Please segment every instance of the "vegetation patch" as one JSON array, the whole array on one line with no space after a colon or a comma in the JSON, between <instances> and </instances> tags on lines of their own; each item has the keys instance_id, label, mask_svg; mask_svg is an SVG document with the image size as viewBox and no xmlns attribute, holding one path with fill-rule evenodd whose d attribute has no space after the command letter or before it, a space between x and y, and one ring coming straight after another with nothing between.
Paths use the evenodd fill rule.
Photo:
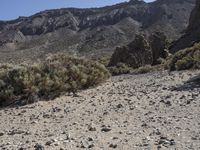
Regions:
<instances>
[{"instance_id":1,"label":"vegetation patch","mask_svg":"<svg viewBox=\"0 0 200 150\"><path fill-rule=\"evenodd\" d=\"M133 68L131 67L130 67L124 63L119 63L115 66L113 66L107 67L110 72L113 76L115 76L123 74L128 74L132 72Z\"/></svg>"},{"instance_id":2,"label":"vegetation patch","mask_svg":"<svg viewBox=\"0 0 200 150\"><path fill-rule=\"evenodd\" d=\"M105 57L101 57L96 60L97 61L107 67L109 64L111 57L109 56L103 56Z\"/></svg>"},{"instance_id":3,"label":"vegetation patch","mask_svg":"<svg viewBox=\"0 0 200 150\"><path fill-rule=\"evenodd\" d=\"M175 70L179 70L194 69L200 68L200 43L196 43L193 47L187 48L179 51L172 56L168 61L168 67L171 71Z\"/></svg>"},{"instance_id":4,"label":"vegetation patch","mask_svg":"<svg viewBox=\"0 0 200 150\"><path fill-rule=\"evenodd\" d=\"M134 73L137 74L143 74L148 73L154 71L154 70L153 66L149 65L145 65L147 66L138 67L140 68L134 70Z\"/></svg>"},{"instance_id":5,"label":"vegetation patch","mask_svg":"<svg viewBox=\"0 0 200 150\"><path fill-rule=\"evenodd\" d=\"M50 56L45 60L35 64L31 65L24 64L18 65L2 64L0 67L0 106L4 106L13 104L17 103L20 104L24 104L31 103L39 99L48 99L53 98L58 96L64 92L70 92L75 93L79 90L88 88L99 84L104 81L110 77L110 73L105 67L105 66L97 62L80 58L77 58L58 54Z\"/></svg>"}]
</instances>

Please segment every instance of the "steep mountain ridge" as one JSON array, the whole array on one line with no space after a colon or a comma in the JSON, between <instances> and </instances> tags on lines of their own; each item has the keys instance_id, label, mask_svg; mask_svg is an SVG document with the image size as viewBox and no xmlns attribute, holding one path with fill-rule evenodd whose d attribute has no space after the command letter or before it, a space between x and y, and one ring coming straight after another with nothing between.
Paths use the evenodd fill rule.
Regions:
<instances>
[{"instance_id":1,"label":"steep mountain ridge","mask_svg":"<svg viewBox=\"0 0 200 150\"><path fill-rule=\"evenodd\" d=\"M171 50L171 52L175 52L181 49L183 49L191 46L195 43L200 41L200 0L197 0L196 2L196 6L192 12L191 15L188 28L187 29L184 35L172 45Z\"/></svg>"},{"instance_id":2,"label":"steep mountain ridge","mask_svg":"<svg viewBox=\"0 0 200 150\"><path fill-rule=\"evenodd\" d=\"M132 41L137 33L142 33L149 34L155 31L161 31L165 33L167 37L171 40L177 39L181 36L181 32L186 29L189 21L190 12L191 12L195 5L195 0L157 0L156 2L146 3L144 1L132 0L131 1L117 4L112 6L108 6L100 8L91 8L85 9L67 8L52 10L48 10L41 12L29 17L19 17L18 19L10 21L0 21L0 50L1 62L9 61L10 59L18 61L22 58L25 60L33 59L43 57L45 54L59 52L66 52L80 55L91 56L95 56L101 54L112 54L112 53L116 46L124 45Z\"/></svg>"}]
</instances>

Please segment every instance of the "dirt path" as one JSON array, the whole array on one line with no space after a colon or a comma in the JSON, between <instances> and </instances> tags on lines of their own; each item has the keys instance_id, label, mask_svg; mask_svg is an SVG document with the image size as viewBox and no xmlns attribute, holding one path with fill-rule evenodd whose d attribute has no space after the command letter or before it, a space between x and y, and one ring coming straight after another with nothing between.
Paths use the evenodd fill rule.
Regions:
<instances>
[{"instance_id":1,"label":"dirt path","mask_svg":"<svg viewBox=\"0 0 200 150\"><path fill-rule=\"evenodd\" d=\"M188 89L189 85L180 86L191 77L199 73L199 70L194 72L175 72L169 75L167 72L152 73L143 75L124 75L117 77L112 77L109 81L98 87L80 92L79 97L63 96L53 101L45 102L41 102L34 104L17 108L4 109L0 110L0 149L11 150L30 150L34 149L41 150L74 150L82 149L105 150L113 149L122 150L144 150L165 149L178 150L191 149L196 150L200 149L200 88L193 86Z\"/></svg>"}]
</instances>

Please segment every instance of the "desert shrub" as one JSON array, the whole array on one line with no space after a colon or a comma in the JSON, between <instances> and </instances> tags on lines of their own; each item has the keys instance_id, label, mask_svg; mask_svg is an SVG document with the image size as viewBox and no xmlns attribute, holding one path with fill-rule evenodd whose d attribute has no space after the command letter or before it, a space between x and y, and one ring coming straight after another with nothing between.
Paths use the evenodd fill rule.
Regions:
<instances>
[{"instance_id":1,"label":"desert shrub","mask_svg":"<svg viewBox=\"0 0 200 150\"><path fill-rule=\"evenodd\" d=\"M150 65L145 65L147 66L143 66L139 68L134 70L134 73L139 74L143 74L148 73L154 71L154 68Z\"/></svg>"},{"instance_id":2,"label":"desert shrub","mask_svg":"<svg viewBox=\"0 0 200 150\"><path fill-rule=\"evenodd\" d=\"M99 58L97 61L105 66L108 66L111 58L112 57L106 56Z\"/></svg>"},{"instance_id":3,"label":"desert shrub","mask_svg":"<svg viewBox=\"0 0 200 150\"><path fill-rule=\"evenodd\" d=\"M28 103L31 98L35 97L47 99L57 96L65 92L71 92L75 93L79 90L87 88L93 86L95 86L104 81L110 77L109 71L101 64L97 62L89 60L78 58L58 54L54 55L48 57L47 59L36 64L30 65L23 64L19 65L8 65L8 64L0 66L0 106L9 104L13 102L24 102Z\"/></svg>"},{"instance_id":4,"label":"desert shrub","mask_svg":"<svg viewBox=\"0 0 200 150\"><path fill-rule=\"evenodd\" d=\"M184 70L189 69L193 67L195 63L194 59L192 57L188 56L189 57L183 57L182 59L178 60L177 61L175 64L176 71L177 70Z\"/></svg>"},{"instance_id":5,"label":"desert shrub","mask_svg":"<svg viewBox=\"0 0 200 150\"><path fill-rule=\"evenodd\" d=\"M172 56L168 61L168 67L171 71L176 70L182 70L194 68L199 68L200 58L200 43L198 43L193 46L194 47L184 49L179 51Z\"/></svg>"},{"instance_id":6,"label":"desert shrub","mask_svg":"<svg viewBox=\"0 0 200 150\"><path fill-rule=\"evenodd\" d=\"M131 73L131 72L133 69L127 65L123 63L119 63L115 66L108 67L108 69L113 76L124 74L126 74Z\"/></svg>"}]
</instances>

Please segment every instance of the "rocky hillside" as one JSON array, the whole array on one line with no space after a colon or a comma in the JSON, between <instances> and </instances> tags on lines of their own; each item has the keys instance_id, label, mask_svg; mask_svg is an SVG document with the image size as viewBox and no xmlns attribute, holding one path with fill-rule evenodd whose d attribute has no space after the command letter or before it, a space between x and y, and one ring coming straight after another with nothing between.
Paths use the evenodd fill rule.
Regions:
<instances>
[{"instance_id":1,"label":"rocky hillside","mask_svg":"<svg viewBox=\"0 0 200 150\"><path fill-rule=\"evenodd\" d=\"M195 43L200 41L200 18L199 20L200 14L200 0L197 0L196 2L196 6L192 12L191 15L189 25L184 36L182 36L179 40L175 42L173 46L171 47L171 51L174 52L175 52L181 49L192 46Z\"/></svg>"},{"instance_id":2,"label":"rocky hillside","mask_svg":"<svg viewBox=\"0 0 200 150\"><path fill-rule=\"evenodd\" d=\"M195 0L157 0L156 2L148 3L137 0L131 0L131 1L100 8L83 9L69 8L65 9L49 10L41 12L29 17L19 17L18 19L10 21L0 21L0 62L19 61L40 58L46 54L58 52L66 52L90 56L102 54L111 54L115 48L115 47L129 43L133 40L136 34L142 32L146 34L149 34L155 31L163 31L169 39L173 40L180 37L183 30L185 30L188 25L190 14L195 5Z\"/></svg>"}]
</instances>

